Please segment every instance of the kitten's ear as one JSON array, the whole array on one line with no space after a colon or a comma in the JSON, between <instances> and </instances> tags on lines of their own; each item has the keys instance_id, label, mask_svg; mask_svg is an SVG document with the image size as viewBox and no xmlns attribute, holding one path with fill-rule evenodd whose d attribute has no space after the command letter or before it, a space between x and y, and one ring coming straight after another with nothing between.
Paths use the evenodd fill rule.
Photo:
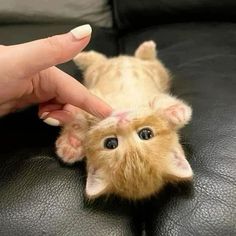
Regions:
<instances>
[{"instance_id":1,"label":"kitten's ear","mask_svg":"<svg viewBox=\"0 0 236 236\"><path fill-rule=\"evenodd\" d=\"M74 62L80 69L85 70L90 66L93 64L97 63L97 62L101 63L107 60L107 57L104 55L100 53L94 51L91 51L87 52L82 52L80 53L76 56L73 59Z\"/></svg>"},{"instance_id":2,"label":"kitten's ear","mask_svg":"<svg viewBox=\"0 0 236 236\"><path fill-rule=\"evenodd\" d=\"M104 178L104 174L102 171L98 170L96 170L90 167L88 170L88 173L86 185L86 194L88 198L96 198L100 196L106 192L108 184Z\"/></svg>"},{"instance_id":3,"label":"kitten's ear","mask_svg":"<svg viewBox=\"0 0 236 236\"><path fill-rule=\"evenodd\" d=\"M182 148L178 150L173 152L170 156L166 167L166 173L169 177L170 175L170 179L175 181L186 180L191 180L193 176L193 172L190 165L187 160L182 149Z\"/></svg>"},{"instance_id":4,"label":"kitten's ear","mask_svg":"<svg viewBox=\"0 0 236 236\"><path fill-rule=\"evenodd\" d=\"M139 58L143 60L155 60L157 56L156 45L154 41L147 41L143 43L136 49L135 53L135 57Z\"/></svg>"}]
</instances>

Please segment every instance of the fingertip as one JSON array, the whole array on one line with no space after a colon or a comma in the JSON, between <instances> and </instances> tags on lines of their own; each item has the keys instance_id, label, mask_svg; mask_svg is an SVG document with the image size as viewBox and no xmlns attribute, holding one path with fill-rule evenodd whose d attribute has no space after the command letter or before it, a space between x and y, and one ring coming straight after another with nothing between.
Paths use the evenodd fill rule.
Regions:
<instances>
[{"instance_id":1,"label":"fingertip","mask_svg":"<svg viewBox=\"0 0 236 236\"><path fill-rule=\"evenodd\" d=\"M43 120L46 124L53 126L60 126L61 124L62 123L58 120L51 117L47 117L47 118Z\"/></svg>"},{"instance_id":2,"label":"fingertip","mask_svg":"<svg viewBox=\"0 0 236 236\"><path fill-rule=\"evenodd\" d=\"M58 111L47 112L47 114L42 118L44 122L48 124L48 125L55 126L62 126L66 124L71 122L73 119L73 114L67 111L63 110L56 110ZM41 116L42 117L43 113Z\"/></svg>"},{"instance_id":3,"label":"fingertip","mask_svg":"<svg viewBox=\"0 0 236 236\"><path fill-rule=\"evenodd\" d=\"M75 39L80 40L86 37L87 37L91 36L92 30L91 26L88 24L84 24L86 25L79 26L75 28L70 31L75 38Z\"/></svg>"},{"instance_id":4,"label":"fingertip","mask_svg":"<svg viewBox=\"0 0 236 236\"><path fill-rule=\"evenodd\" d=\"M89 109L89 113L90 113L96 117L103 119L111 115L112 111L113 111L111 107L107 105L102 104L102 105L94 107L92 107Z\"/></svg>"},{"instance_id":5,"label":"fingertip","mask_svg":"<svg viewBox=\"0 0 236 236\"><path fill-rule=\"evenodd\" d=\"M50 112L43 112L41 115L39 112L39 118L41 119L45 119L46 117L49 113Z\"/></svg>"},{"instance_id":6,"label":"fingertip","mask_svg":"<svg viewBox=\"0 0 236 236\"><path fill-rule=\"evenodd\" d=\"M38 115L40 119L45 119L48 115L49 113L54 111L55 110L61 110L63 109L63 105L51 102L50 100L49 102L47 102L39 104Z\"/></svg>"},{"instance_id":7,"label":"fingertip","mask_svg":"<svg viewBox=\"0 0 236 236\"><path fill-rule=\"evenodd\" d=\"M104 109L98 114L99 118L105 118L111 115L113 111L113 109L109 106L108 106Z\"/></svg>"},{"instance_id":8,"label":"fingertip","mask_svg":"<svg viewBox=\"0 0 236 236\"><path fill-rule=\"evenodd\" d=\"M50 37L12 46L12 50L15 50L11 57L11 60L16 68L20 71L24 71L24 76L29 77L40 71L48 68L68 61L73 58L87 46L91 38L91 34L92 30L89 25L84 25L71 30L66 33L58 35L54 35Z\"/></svg>"},{"instance_id":9,"label":"fingertip","mask_svg":"<svg viewBox=\"0 0 236 236\"><path fill-rule=\"evenodd\" d=\"M86 110L91 114L99 118L103 119L107 117L111 114L113 110L112 107L98 97L94 95L92 95L92 97L86 105Z\"/></svg>"}]
</instances>

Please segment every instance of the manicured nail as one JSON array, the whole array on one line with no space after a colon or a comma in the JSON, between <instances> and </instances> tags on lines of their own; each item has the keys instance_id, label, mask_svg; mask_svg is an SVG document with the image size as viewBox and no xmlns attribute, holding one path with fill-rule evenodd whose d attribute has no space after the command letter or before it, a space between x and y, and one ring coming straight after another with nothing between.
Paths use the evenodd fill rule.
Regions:
<instances>
[{"instance_id":1,"label":"manicured nail","mask_svg":"<svg viewBox=\"0 0 236 236\"><path fill-rule=\"evenodd\" d=\"M61 123L57 120L53 118L50 118L50 117L46 119L45 118L44 122L49 125L54 126L59 126L60 124Z\"/></svg>"},{"instance_id":2,"label":"manicured nail","mask_svg":"<svg viewBox=\"0 0 236 236\"><path fill-rule=\"evenodd\" d=\"M83 25L75 28L70 31L74 36L75 38L79 40L88 36L92 33L92 29L90 25L88 24L84 25Z\"/></svg>"},{"instance_id":3,"label":"manicured nail","mask_svg":"<svg viewBox=\"0 0 236 236\"><path fill-rule=\"evenodd\" d=\"M49 113L50 112L43 112L41 116L40 115L40 119L44 119Z\"/></svg>"}]
</instances>

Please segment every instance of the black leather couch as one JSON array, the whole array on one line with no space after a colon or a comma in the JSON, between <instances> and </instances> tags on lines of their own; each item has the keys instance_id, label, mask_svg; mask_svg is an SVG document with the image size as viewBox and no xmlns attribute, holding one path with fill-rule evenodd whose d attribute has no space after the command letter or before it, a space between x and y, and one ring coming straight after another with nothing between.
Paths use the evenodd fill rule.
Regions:
<instances>
[{"instance_id":1,"label":"black leather couch","mask_svg":"<svg viewBox=\"0 0 236 236\"><path fill-rule=\"evenodd\" d=\"M94 49L111 56L121 53L132 53L140 42L151 39L156 41L160 57L174 75L173 93L187 101L193 106L193 121L181 132L182 140L187 156L195 174L193 184L182 184L175 186L167 186L164 191L157 196L135 203L113 197L100 199L89 203L84 197L85 172L84 163L79 163L71 167L65 166L58 161L54 152L54 142L58 132L57 128L49 127L37 118L37 107L32 107L4 117L0 119L0 236L33 235L60 235L105 236L109 235L172 236L231 236L236 235L236 189L235 185L236 173L236 25L236 3L232 0L187 0L152 0L114 0L112 4L115 25L114 29L94 28L93 37L88 49ZM10 45L65 32L79 24L6 24L0 26L0 44ZM73 63L58 66L80 80L80 75Z\"/></svg>"}]
</instances>

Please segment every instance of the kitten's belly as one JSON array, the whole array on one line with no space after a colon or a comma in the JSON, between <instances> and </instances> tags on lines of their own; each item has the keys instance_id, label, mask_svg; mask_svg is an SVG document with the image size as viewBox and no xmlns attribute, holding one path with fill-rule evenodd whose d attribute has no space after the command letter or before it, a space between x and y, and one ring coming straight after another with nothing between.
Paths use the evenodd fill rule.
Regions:
<instances>
[{"instance_id":1,"label":"kitten's belly","mask_svg":"<svg viewBox=\"0 0 236 236\"><path fill-rule=\"evenodd\" d=\"M153 98L155 96L159 94L159 92L156 88L144 89L139 89L136 87L132 87L134 88L115 91L113 91L105 94L98 90L93 90L92 92L97 96L104 100L107 103L114 109L135 109L136 107L140 107L147 106L149 103Z\"/></svg>"},{"instance_id":2,"label":"kitten's belly","mask_svg":"<svg viewBox=\"0 0 236 236\"><path fill-rule=\"evenodd\" d=\"M125 60L122 65L120 74L118 77L110 78L104 77L102 81L101 79L92 90L93 93L108 103L114 109L126 109L138 107L143 106L147 106L154 96L160 93L160 89L152 78L149 77L142 73L140 76L135 75L134 70L129 61Z\"/></svg>"}]
</instances>

